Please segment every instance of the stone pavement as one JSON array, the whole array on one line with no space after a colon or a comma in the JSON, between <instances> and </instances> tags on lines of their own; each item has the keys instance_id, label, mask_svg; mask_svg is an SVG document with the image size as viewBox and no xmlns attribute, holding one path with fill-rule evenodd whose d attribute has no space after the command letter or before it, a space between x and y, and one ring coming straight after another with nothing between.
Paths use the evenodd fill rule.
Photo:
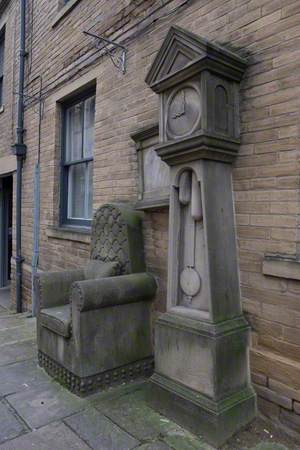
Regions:
<instances>
[{"instance_id":1,"label":"stone pavement","mask_svg":"<svg viewBox=\"0 0 300 450\"><path fill-rule=\"evenodd\" d=\"M9 287L0 288L0 314L2 310L2 313L9 309L10 303L10 287L8 286Z\"/></svg>"},{"instance_id":2,"label":"stone pavement","mask_svg":"<svg viewBox=\"0 0 300 450\"><path fill-rule=\"evenodd\" d=\"M25 314L15 315L0 306L0 450L86 450L90 449L105 450L214 450L201 439L197 438L166 418L151 410L145 403L145 381L122 386L82 399L73 395L51 380L37 365L35 335L35 320ZM249 448L257 450L275 450L300 449L287 438L280 443L274 443L274 437L268 433L262 438L258 432L258 438L251 442L250 448L237 436L225 448L229 450ZM290 441L292 445L286 446ZM263 424L260 429L267 425Z\"/></svg>"}]
</instances>

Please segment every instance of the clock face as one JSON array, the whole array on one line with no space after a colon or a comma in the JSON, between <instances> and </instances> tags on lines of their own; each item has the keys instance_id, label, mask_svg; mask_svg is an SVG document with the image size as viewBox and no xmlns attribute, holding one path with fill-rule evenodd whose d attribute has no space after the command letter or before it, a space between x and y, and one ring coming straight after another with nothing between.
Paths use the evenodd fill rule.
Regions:
<instances>
[{"instance_id":1,"label":"clock face","mask_svg":"<svg viewBox=\"0 0 300 450\"><path fill-rule=\"evenodd\" d=\"M176 139L183 137L192 133L198 126L201 116L201 103L200 94L196 88L192 86L185 86L174 91L169 98L167 105L167 121L166 126L167 138Z\"/></svg>"}]
</instances>

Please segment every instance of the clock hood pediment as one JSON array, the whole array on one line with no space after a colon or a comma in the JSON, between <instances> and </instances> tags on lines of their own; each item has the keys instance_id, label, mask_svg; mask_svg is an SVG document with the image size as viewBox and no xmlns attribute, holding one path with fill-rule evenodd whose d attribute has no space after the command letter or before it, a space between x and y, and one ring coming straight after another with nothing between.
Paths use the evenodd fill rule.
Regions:
<instances>
[{"instance_id":1,"label":"clock hood pediment","mask_svg":"<svg viewBox=\"0 0 300 450\"><path fill-rule=\"evenodd\" d=\"M235 76L240 79L245 69L245 60L228 50L215 44L211 43L207 40L177 26L172 26L169 30L153 62L145 80L148 85L156 92L160 92L170 86L200 71L200 65L204 68L206 60L215 61L215 63L227 66L231 69L236 72Z\"/></svg>"}]
</instances>

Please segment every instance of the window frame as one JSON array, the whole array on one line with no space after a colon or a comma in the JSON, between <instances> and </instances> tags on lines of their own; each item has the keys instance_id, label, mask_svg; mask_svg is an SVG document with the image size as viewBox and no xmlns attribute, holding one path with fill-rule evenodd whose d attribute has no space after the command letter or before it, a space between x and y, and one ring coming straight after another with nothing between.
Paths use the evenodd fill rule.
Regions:
<instances>
[{"instance_id":1,"label":"window frame","mask_svg":"<svg viewBox=\"0 0 300 450\"><path fill-rule=\"evenodd\" d=\"M67 226L86 228L90 228L91 226L92 219L84 219L68 218L68 207L69 191L68 178L69 168L78 164L93 162L94 160L94 148L93 151L93 156L77 160L70 162L66 162L66 144L67 132L66 134L67 126L67 110L71 107L88 99L94 96L96 97L96 91L94 87L81 93L62 103L61 118L61 154L60 163L61 167L60 186L60 227Z\"/></svg>"}]
</instances>

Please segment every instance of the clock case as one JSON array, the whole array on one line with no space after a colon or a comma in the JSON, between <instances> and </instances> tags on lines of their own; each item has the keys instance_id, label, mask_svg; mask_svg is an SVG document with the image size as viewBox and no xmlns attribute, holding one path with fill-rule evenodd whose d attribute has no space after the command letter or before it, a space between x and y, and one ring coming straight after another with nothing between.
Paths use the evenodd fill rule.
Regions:
<instances>
[{"instance_id":1,"label":"clock case","mask_svg":"<svg viewBox=\"0 0 300 450\"><path fill-rule=\"evenodd\" d=\"M160 130L159 143L156 147L157 154L170 165L186 162L201 158L221 160L225 162L232 162L239 150L239 84L246 68L245 60L230 51L210 42L176 26L172 26L151 67L145 81L153 91L160 95L160 111L159 126ZM168 125L170 103L175 94L185 89L193 89L200 99L199 106L199 118L194 125L183 136L170 131Z\"/></svg>"},{"instance_id":2,"label":"clock case","mask_svg":"<svg viewBox=\"0 0 300 450\"><path fill-rule=\"evenodd\" d=\"M178 27L171 27L150 69L146 82L160 97L160 142L155 148L157 153L170 167L170 190L167 312L158 317L155 327L155 371L149 382L148 399L151 406L197 434L201 434L213 445L218 447L240 428L250 422L256 414L256 397L250 381L249 358L249 326L242 313L237 259L233 197L231 178L231 163L239 151L239 85L246 66L245 61L231 52ZM201 277L201 286L188 305L182 298L183 292L188 293L180 275L187 275L190 286L196 292L198 285L183 269L188 266L189 253L196 255L192 266ZM192 201L186 206L180 200L183 174L188 179L191 175L195 182L191 190L195 192L196 210L202 211L202 219L198 213L192 218ZM191 96L185 99L193 105L181 105L181 89L194 89L199 100L198 113ZM194 251L185 252L187 242L194 239ZM176 130L177 119L180 124Z\"/></svg>"}]
</instances>

